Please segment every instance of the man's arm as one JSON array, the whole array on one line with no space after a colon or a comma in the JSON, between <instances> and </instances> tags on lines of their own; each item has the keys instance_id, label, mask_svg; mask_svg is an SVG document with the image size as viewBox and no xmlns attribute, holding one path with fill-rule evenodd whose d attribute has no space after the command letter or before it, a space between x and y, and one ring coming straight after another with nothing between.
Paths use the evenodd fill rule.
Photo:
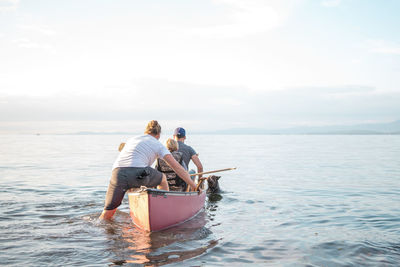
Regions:
<instances>
[{"instance_id":1,"label":"man's arm","mask_svg":"<svg viewBox=\"0 0 400 267\"><path fill-rule=\"evenodd\" d=\"M197 169L197 173L199 173L203 172L203 167L201 162L197 154L195 156L194 154L191 158L194 164L196 165ZM199 175L199 178L203 176L201 175Z\"/></svg>"},{"instance_id":2,"label":"man's arm","mask_svg":"<svg viewBox=\"0 0 400 267\"><path fill-rule=\"evenodd\" d=\"M196 184L194 183L190 177L189 173L175 160L171 154L168 154L164 156L164 160L167 162L177 175L185 181L193 190L196 188Z\"/></svg>"}]
</instances>

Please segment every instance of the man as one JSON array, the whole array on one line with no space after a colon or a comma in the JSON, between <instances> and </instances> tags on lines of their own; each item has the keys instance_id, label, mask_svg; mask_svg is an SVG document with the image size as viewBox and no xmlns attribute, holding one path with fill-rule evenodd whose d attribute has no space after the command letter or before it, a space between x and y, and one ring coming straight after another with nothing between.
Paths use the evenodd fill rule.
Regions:
<instances>
[{"instance_id":1,"label":"man","mask_svg":"<svg viewBox=\"0 0 400 267\"><path fill-rule=\"evenodd\" d=\"M150 167L158 157L164 159L181 178L193 188L197 187L191 179L188 172L176 161L166 147L162 145L159 141L161 133L161 126L154 120L148 123L145 131L145 135L130 138L122 149L113 166L112 174L106 195L104 209L99 219L110 219L114 214L118 206L120 206L126 191L131 188L143 186L152 187L156 187L163 190L170 190L167 182L166 175Z\"/></svg>"},{"instance_id":2,"label":"man","mask_svg":"<svg viewBox=\"0 0 400 267\"><path fill-rule=\"evenodd\" d=\"M196 152L192 147L187 145L184 143L186 139L186 132L184 128L180 127L179 127L175 129L174 133L174 137L177 142L178 140L179 147L178 151L182 153L183 155L183 160L187 167L189 163L191 159L196 166L197 168L197 173L203 172L203 167L201 162ZM199 175L200 179L201 175Z\"/></svg>"}]
</instances>

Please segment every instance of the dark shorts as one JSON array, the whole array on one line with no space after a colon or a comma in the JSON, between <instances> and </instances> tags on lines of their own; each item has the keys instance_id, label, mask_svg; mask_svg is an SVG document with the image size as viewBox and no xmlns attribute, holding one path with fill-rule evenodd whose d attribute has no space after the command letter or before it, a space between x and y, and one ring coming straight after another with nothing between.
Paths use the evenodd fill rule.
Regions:
<instances>
[{"instance_id":1,"label":"dark shorts","mask_svg":"<svg viewBox=\"0 0 400 267\"><path fill-rule=\"evenodd\" d=\"M141 168L135 167L124 167L120 168L115 168L112 173L106 196L104 210L112 210L120 206L126 191L131 188L139 188L142 186L151 187L155 187L161 183L162 179L162 173L150 167Z\"/></svg>"}]
</instances>

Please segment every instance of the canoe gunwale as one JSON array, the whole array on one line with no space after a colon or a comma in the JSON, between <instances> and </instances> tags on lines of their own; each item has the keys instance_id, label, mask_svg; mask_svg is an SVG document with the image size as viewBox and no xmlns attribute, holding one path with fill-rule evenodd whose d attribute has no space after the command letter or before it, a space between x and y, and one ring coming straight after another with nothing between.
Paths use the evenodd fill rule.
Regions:
<instances>
[{"instance_id":1,"label":"canoe gunwale","mask_svg":"<svg viewBox=\"0 0 400 267\"><path fill-rule=\"evenodd\" d=\"M142 188L138 191L130 192L128 192L128 195L136 195L146 192L150 195L164 196L165 195L184 196L189 196L200 195L198 191L191 192L173 191L169 191L157 189L149 188Z\"/></svg>"}]
</instances>

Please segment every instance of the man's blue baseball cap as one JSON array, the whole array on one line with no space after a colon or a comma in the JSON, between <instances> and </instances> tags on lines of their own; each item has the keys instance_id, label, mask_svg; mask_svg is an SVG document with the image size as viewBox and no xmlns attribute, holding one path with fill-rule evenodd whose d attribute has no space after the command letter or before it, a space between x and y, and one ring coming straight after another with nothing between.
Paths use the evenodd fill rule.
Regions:
<instances>
[{"instance_id":1,"label":"man's blue baseball cap","mask_svg":"<svg viewBox=\"0 0 400 267\"><path fill-rule=\"evenodd\" d=\"M175 129L174 134L175 135L179 138L185 137L186 133L184 128L180 127L179 127Z\"/></svg>"}]
</instances>

